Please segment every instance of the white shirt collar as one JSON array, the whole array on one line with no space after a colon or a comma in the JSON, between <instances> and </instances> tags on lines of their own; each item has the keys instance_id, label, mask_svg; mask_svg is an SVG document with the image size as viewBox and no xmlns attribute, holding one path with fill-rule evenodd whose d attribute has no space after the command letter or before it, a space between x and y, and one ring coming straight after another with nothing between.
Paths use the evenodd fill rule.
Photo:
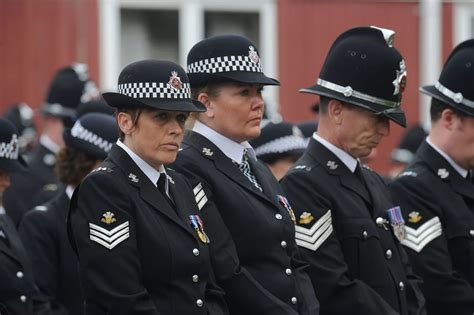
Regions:
<instances>
[{"instance_id":1,"label":"white shirt collar","mask_svg":"<svg viewBox=\"0 0 474 315\"><path fill-rule=\"evenodd\" d=\"M42 145L55 154L57 154L61 148L61 147L52 140L48 135L44 134L42 134L39 141L41 145Z\"/></svg>"},{"instance_id":2,"label":"white shirt collar","mask_svg":"<svg viewBox=\"0 0 474 315\"><path fill-rule=\"evenodd\" d=\"M3 206L0 206L0 215L2 215L6 213L5 210Z\"/></svg>"},{"instance_id":3,"label":"white shirt collar","mask_svg":"<svg viewBox=\"0 0 474 315\"><path fill-rule=\"evenodd\" d=\"M137 165L144 174L148 177L155 187L157 186L157 182L162 173L167 176L165 169L163 165L161 165L159 171L158 171L142 159L119 139L115 143L124 150ZM168 195L169 193L169 186L168 179L165 183L165 188Z\"/></svg>"},{"instance_id":4,"label":"white shirt collar","mask_svg":"<svg viewBox=\"0 0 474 315\"><path fill-rule=\"evenodd\" d=\"M247 150L248 156L256 160L256 156L254 150L247 140L241 143L238 143L222 135L199 121L196 121L193 128L193 131L198 133L205 137L215 145L228 157L232 160L240 164L242 162L243 154L245 149Z\"/></svg>"},{"instance_id":5,"label":"white shirt collar","mask_svg":"<svg viewBox=\"0 0 474 315\"><path fill-rule=\"evenodd\" d=\"M72 197L73 193L75 189L76 188L71 185L67 185L65 191L66 194L69 198L70 200Z\"/></svg>"},{"instance_id":6,"label":"white shirt collar","mask_svg":"<svg viewBox=\"0 0 474 315\"><path fill-rule=\"evenodd\" d=\"M313 138L324 146L341 160L352 173L354 173L356 169L358 162L358 160L353 157L346 152L332 144L323 138L321 137L315 132L314 134L313 132Z\"/></svg>"},{"instance_id":7,"label":"white shirt collar","mask_svg":"<svg viewBox=\"0 0 474 315\"><path fill-rule=\"evenodd\" d=\"M427 137L426 140L427 143L436 151L446 160L447 160L450 165L465 179L468 173L468 170L465 169L460 166L447 154L430 141L429 137Z\"/></svg>"}]
</instances>

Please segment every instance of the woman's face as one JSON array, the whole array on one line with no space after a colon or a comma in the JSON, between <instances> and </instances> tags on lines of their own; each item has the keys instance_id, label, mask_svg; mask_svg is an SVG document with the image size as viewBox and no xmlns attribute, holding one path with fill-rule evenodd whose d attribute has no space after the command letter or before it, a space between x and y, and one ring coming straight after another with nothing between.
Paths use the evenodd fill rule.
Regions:
<instances>
[{"instance_id":1,"label":"woman's face","mask_svg":"<svg viewBox=\"0 0 474 315\"><path fill-rule=\"evenodd\" d=\"M209 96L206 106L208 111L205 116L212 117L210 127L221 134L238 143L256 138L260 135L260 125L264 111L264 104L262 96L263 85L259 84L250 84L230 83L219 87L217 91Z\"/></svg>"},{"instance_id":2,"label":"woman's face","mask_svg":"<svg viewBox=\"0 0 474 315\"><path fill-rule=\"evenodd\" d=\"M146 162L156 169L163 165L169 164L175 161L180 146L183 139L185 122L189 115L187 112L180 112L156 110L143 110L140 115L134 126L133 119L129 114L121 112L118 118L120 128L125 134L124 143Z\"/></svg>"}]
</instances>

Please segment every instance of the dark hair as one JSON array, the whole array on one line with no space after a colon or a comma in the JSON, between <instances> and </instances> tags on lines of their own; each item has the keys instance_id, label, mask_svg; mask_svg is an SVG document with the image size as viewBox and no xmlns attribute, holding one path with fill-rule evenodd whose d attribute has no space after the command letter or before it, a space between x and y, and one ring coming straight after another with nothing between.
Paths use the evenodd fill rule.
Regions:
<instances>
[{"instance_id":1,"label":"dark hair","mask_svg":"<svg viewBox=\"0 0 474 315\"><path fill-rule=\"evenodd\" d=\"M55 167L55 172L62 183L69 185L78 185L82 180L92 169L95 165L97 163L98 159L86 154L79 150L74 148L68 147L64 147L59 151L57 155L57 159Z\"/></svg>"},{"instance_id":2,"label":"dark hair","mask_svg":"<svg viewBox=\"0 0 474 315\"><path fill-rule=\"evenodd\" d=\"M146 107L128 108L123 107L125 108L117 108L114 114L116 118L120 112L123 112L129 114L132 118L134 127L137 123L139 118L142 112L147 109ZM119 134L119 139L124 142L125 135L120 128L117 122L117 126Z\"/></svg>"},{"instance_id":3,"label":"dark hair","mask_svg":"<svg viewBox=\"0 0 474 315\"><path fill-rule=\"evenodd\" d=\"M455 114L456 115L461 118L467 116L467 115L456 109L439 100L435 98L432 98L431 101L430 112L431 122L433 123L438 121L441 117L442 112L446 109L451 109Z\"/></svg>"},{"instance_id":4,"label":"dark hair","mask_svg":"<svg viewBox=\"0 0 474 315\"><path fill-rule=\"evenodd\" d=\"M320 96L319 111L320 114L324 114L327 113L328 105L331 99L328 97L324 96Z\"/></svg>"},{"instance_id":5,"label":"dark hair","mask_svg":"<svg viewBox=\"0 0 474 315\"><path fill-rule=\"evenodd\" d=\"M196 85L192 86L191 91L192 89L192 98L196 100L198 99L200 93L206 93L213 97L218 96L220 88L226 85L244 85L247 83L240 82L226 78L220 77L213 77L208 80L206 84Z\"/></svg>"}]
</instances>

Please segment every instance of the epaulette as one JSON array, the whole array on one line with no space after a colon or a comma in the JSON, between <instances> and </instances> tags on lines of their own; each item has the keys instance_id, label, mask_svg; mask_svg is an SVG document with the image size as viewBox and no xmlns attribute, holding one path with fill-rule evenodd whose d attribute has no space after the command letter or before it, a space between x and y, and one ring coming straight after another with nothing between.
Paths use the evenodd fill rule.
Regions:
<instances>
[{"instance_id":1,"label":"epaulette","mask_svg":"<svg viewBox=\"0 0 474 315\"><path fill-rule=\"evenodd\" d=\"M40 205L36 206L32 209L36 211L40 211L44 212L48 211L48 207L47 207L43 205Z\"/></svg>"},{"instance_id":2,"label":"epaulette","mask_svg":"<svg viewBox=\"0 0 474 315\"><path fill-rule=\"evenodd\" d=\"M298 165L293 168L293 170L298 170L311 171L312 168L309 166L302 164L304 165Z\"/></svg>"},{"instance_id":3,"label":"epaulette","mask_svg":"<svg viewBox=\"0 0 474 315\"><path fill-rule=\"evenodd\" d=\"M416 177L418 174L416 172L412 171L405 171L398 175L398 177L403 177L407 176Z\"/></svg>"},{"instance_id":4,"label":"epaulette","mask_svg":"<svg viewBox=\"0 0 474 315\"><path fill-rule=\"evenodd\" d=\"M98 167L96 168L90 172L92 173L102 171L108 172L109 173L114 171L110 168L106 167Z\"/></svg>"}]
</instances>

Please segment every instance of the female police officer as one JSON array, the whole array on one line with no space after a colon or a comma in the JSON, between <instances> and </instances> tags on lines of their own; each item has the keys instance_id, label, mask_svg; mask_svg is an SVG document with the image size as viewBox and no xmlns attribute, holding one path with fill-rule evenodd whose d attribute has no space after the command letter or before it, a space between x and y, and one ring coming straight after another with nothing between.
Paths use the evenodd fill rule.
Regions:
<instances>
[{"instance_id":1,"label":"female police officer","mask_svg":"<svg viewBox=\"0 0 474 315\"><path fill-rule=\"evenodd\" d=\"M308 276L304 270L306 265L297 258L293 212L286 200L278 183L268 169L257 161L248 140L258 137L263 113L263 102L261 92L264 85L278 85L278 81L267 77L263 74L256 46L246 38L239 36L218 36L198 42L188 54L188 70L193 90L193 96L206 106L208 112L199 114L193 129L186 138L175 167L187 175L192 182L196 199L211 239L210 249L218 283L226 292L226 298L231 314L273 314L318 314L318 303Z\"/></svg>"},{"instance_id":2,"label":"female police officer","mask_svg":"<svg viewBox=\"0 0 474 315\"><path fill-rule=\"evenodd\" d=\"M107 158L97 169L87 176L76 190L71 202L70 215L70 231L78 253L86 302L86 314L227 314L220 290L213 285L208 252L209 239L201 221L190 187L182 176L163 166L174 161L183 137L184 127L189 112L204 111L202 104L191 101L189 82L186 74L180 66L168 61L145 60L130 64L121 72L118 82L118 93L103 93L108 104L116 108L116 117L121 137L112 148Z\"/></svg>"}]
</instances>

